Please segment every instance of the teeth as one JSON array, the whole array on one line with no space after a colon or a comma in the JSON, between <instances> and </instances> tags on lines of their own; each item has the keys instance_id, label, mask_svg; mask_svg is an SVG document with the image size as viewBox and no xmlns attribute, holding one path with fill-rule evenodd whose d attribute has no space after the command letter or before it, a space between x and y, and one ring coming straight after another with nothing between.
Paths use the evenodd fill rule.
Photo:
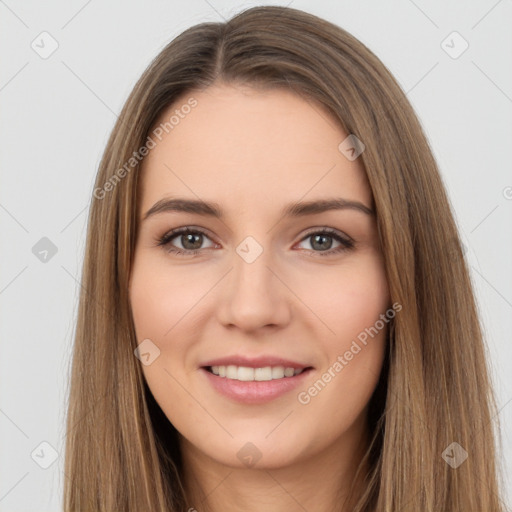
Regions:
<instances>
[{"instance_id":1,"label":"teeth","mask_svg":"<svg viewBox=\"0 0 512 512\"><path fill-rule=\"evenodd\" d=\"M255 375L255 371L254 368L242 367L238 367L237 376L237 380L244 381L250 381L254 380Z\"/></svg>"},{"instance_id":2,"label":"teeth","mask_svg":"<svg viewBox=\"0 0 512 512\"><path fill-rule=\"evenodd\" d=\"M284 371L284 367L280 366L278 366L272 368L272 377L273 379L282 378L285 376Z\"/></svg>"},{"instance_id":3,"label":"teeth","mask_svg":"<svg viewBox=\"0 0 512 512\"><path fill-rule=\"evenodd\" d=\"M238 381L238 370L237 366L233 365L228 365L226 368L226 377L232 379L237 379Z\"/></svg>"},{"instance_id":4,"label":"teeth","mask_svg":"<svg viewBox=\"0 0 512 512\"><path fill-rule=\"evenodd\" d=\"M290 377L294 375L294 369L292 368L285 368L284 371L284 376L286 377Z\"/></svg>"},{"instance_id":5,"label":"teeth","mask_svg":"<svg viewBox=\"0 0 512 512\"><path fill-rule=\"evenodd\" d=\"M272 380L273 377L272 372L272 368L270 367L265 367L263 368L256 368L254 371L254 380L259 381L267 381Z\"/></svg>"},{"instance_id":6,"label":"teeth","mask_svg":"<svg viewBox=\"0 0 512 512\"><path fill-rule=\"evenodd\" d=\"M269 381L293 376L302 373L303 369L295 369L291 367L286 368L282 366L256 368L231 365L226 366L212 366L211 369L212 373L221 377L226 377L230 379L242 381Z\"/></svg>"}]
</instances>

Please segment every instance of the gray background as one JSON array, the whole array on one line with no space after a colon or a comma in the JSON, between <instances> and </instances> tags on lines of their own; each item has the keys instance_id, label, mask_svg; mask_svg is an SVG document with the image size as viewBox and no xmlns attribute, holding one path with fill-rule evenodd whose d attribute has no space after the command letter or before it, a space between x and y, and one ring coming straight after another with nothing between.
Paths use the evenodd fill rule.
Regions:
<instances>
[{"instance_id":1,"label":"gray background","mask_svg":"<svg viewBox=\"0 0 512 512\"><path fill-rule=\"evenodd\" d=\"M150 61L174 36L195 23L225 19L244 8L262 3L213 0L124 2L91 0L48 2L0 0L0 122L1 158L0 219L4 247L0 254L0 393L0 512L58 510L61 504L65 412L68 363L70 357L85 237L85 223L98 163L116 117L135 82ZM512 109L512 4L511 0L459 2L397 0L382 2L370 1L296 0L287 5L321 16L345 28L374 51L399 81L420 117L440 166L457 217L469 261L488 340L489 357L497 393L503 445L499 449L506 474L512 474L512 391L510 331L512 327L512 177L511 173ZM458 52L463 46L453 35L443 42L455 30L470 44L467 50L455 59L445 51ZM51 50L51 37L59 44L57 50L45 60L30 45L35 44L39 52ZM40 260L49 241L39 241L46 236L58 251ZM511 502L512 476L507 476L504 484ZM56 461L45 470L40 466L52 463L52 449L56 450ZM45 30L52 36L38 36Z\"/></svg>"}]
</instances>

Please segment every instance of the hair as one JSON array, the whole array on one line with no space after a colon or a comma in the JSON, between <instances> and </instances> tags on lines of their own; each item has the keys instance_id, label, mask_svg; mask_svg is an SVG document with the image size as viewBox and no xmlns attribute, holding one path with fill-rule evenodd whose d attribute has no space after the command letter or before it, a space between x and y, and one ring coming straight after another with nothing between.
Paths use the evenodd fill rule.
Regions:
<instances>
[{"instance_id":1,"label":"hair","mask_svg":"<svg viewBox=\"0 0 512 512\"><path fill-rule=\"evenodd\" d=\"M495 512L506 510L500 498L495 440L496 404L486 360L486 350L472 286L451 206L426 136L404 92L386 67L365 45L342 28L306 12L290 8L265 6L244 10L225 23L201 23L184 31L164 47L143 73L128 98L110 136L98 170L89 217L71 369L65 452L64 510L69 511L178 511L188 509L177 432L151 395L134 351L137 346L128 290L137 232L141 160L130 160L146 144L158 118L177 100L217 84L245 85L266 90L284 88L328 110L347 134L355 134L366 146L361 156L373 197L391 300L402 305L402 311L391 321L382 373L370 403L368 419L371 434L370 445L362 461L368 464L363 476L363 494L357 498L356 512L462 511ZM455 441L468 452L468 459L455 470L443 460L442 452Z\"/></svg>"}]
</instances>

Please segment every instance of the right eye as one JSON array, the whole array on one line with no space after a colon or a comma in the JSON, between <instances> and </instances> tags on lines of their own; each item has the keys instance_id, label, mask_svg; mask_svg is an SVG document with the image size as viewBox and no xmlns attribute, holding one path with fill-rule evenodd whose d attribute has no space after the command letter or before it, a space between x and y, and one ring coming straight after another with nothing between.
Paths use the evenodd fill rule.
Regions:
<instances>
[{"instance_id":1,"label":"right eye","mask_svg":"<svg viewBox=\"0 0 512 512\"><path fill-rule=\"evenodd\" d=\"M160 238L157 245L165 248L167 252L180 255L190 255L195 256L201 251L200 247L207 236L205 232L197 228L183 227L170 231ZM177 247L171 243L173 239L178 239L182 247Z\"/></svg>"}]
</instances>

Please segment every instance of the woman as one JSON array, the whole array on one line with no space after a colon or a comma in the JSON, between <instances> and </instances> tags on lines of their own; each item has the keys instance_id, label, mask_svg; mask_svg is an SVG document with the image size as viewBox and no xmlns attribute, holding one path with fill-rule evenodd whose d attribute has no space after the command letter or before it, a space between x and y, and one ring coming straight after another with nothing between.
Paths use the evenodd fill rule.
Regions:
<instances>
[{"instance_id":1,"label":"woman","mask_svg":"<svg viewBox=\"0 0 512 512\"><path fill-rule=\"evenodd\" d=\"M66 457L65 510L172 510L447 511L501 511L492 425L496 410L488 375L480 325L460 242L437 166L420 125L404 93L379 59L349 33L315 16L289 8L257 6L224 23L207 23L190 28L171 42L148 67L130 95L109 140L97 177L89 222L71 380Z\"/></svg>"}]
</instances>

